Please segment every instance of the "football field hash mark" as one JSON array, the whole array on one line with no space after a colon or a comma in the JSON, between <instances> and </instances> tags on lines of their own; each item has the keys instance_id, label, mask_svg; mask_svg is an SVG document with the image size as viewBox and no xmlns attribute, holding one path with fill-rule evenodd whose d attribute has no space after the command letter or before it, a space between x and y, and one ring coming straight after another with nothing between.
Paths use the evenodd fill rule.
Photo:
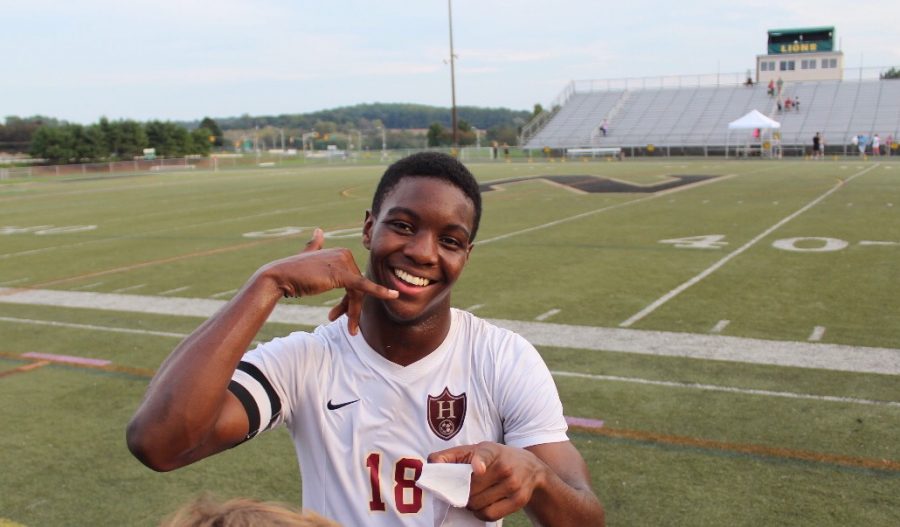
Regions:
<instances>
[{"instance_id":1,"label":"football field hash mark","mask_svg":"<svg viewBox=\"0 0 900 527\"><path fill-rule=\"evenodd\" d=\"M821 341L827 329L823 326L814 326L813 330L808 338L809 341L816 342Z\"/></svg>"},{"instance_id":2,"label":"football field hash mark","mask_svg":"<svg viewBox=\"0 0 900 527\"><path fill-rule=\"evenodd\" d=\"M730 321L731 320L721 320L716 323L716 324L711 330L712 333L720 333L729 325Z\"/></svg>"}]
</instances>

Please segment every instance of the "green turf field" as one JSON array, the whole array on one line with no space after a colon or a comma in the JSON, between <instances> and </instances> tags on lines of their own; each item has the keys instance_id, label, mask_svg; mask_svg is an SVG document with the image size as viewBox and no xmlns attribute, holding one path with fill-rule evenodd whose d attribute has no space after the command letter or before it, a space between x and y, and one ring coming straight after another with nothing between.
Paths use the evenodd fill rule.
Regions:
<instances>
[{"instance_id":1,"label":"green turf field","mask_svg":"<svg viewBox=\"0 0 900 527\"><path fill-rule=\"evenodd\" d=\"M484 193L484 216L470 263L455 292L453 304L502 323L515 324L538 346L556 377L567 415L604 422L572 428L571 437L587 459L610 525L719 526L723 525L900 526L900 206L900 162L860 160L754 162L674 159L665 161L470 163L480 181L497 185ZM200 491L298 503L300 483L292 445L283 429L172 474L154 474L131 457L124 444L124 427L140 400L150 375L176 343L264 263L299 250L317 225L328 233L327 245L347 245L365 265L358 230L383 165L328 165L2 181L0 189L0 518L24 525L152 525ZM341 294L336 293L286 302L283 316L265 327L260 340L313 324ZM653 191L683 176L705 176L690 184ZM58 362L59 355L77 357L77 363ZM516 515L506 525L527 524Z\"/></svg>"}]
</instances>

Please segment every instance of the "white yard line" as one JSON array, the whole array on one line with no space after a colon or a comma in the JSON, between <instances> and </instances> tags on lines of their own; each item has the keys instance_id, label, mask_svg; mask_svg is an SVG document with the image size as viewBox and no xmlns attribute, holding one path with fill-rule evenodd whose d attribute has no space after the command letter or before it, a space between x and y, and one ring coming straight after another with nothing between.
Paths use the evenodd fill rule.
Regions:
<instances>
[{"instance_id":1,"label":"white yard line","mask_svg":"<svg viewBox=\"0 0 900 527\"><path fill-rule=\"evenodd\" d=\"M84 285L72 288L71 290L74 291L78 291L87 289L91 289L98 286L103 284L105 282L99 281L101 282L97 282Z\"/></svg>"},{"instance_id":2,"label":"white yard line","mask_svg":"<svg viewBox=\"0 0 900 527\"><path fill-rule=\"evenodd\" d=\"M761 240L787 223L816 205L854 179L877 167L877 164L851 175L846 181L842 181L812 201L767 229L736 250L724 257L702 272L667 293L644 308L640 311L621 323L619 327L629 327L642 319L681 293L709 276L733 259L752 247Z\"/></svg>"},{"instance_id":3,"label":"white yard line","mask_svg":"<svg viewBox=\"0 0 900 527\"><path fill-rule=\"evenodd\" d=\"M112 290L111 293L120 293L124 292L137 290L145 287L147 285L145 284L136 284L138 285L134 285Z\"/></svg>"},{"instance_id":4,"label":"white yard line","mask_svg":"<svg viewBox=\"0 0 900 527\"><path fill-rule=\"evenodd\" d=\"M188 289L192 286L183 286L176 288L157 293L158 296L164 296L184 291Z\"/></svg>"},{"instance_id":5,"label":"white yard line","mask_svg":"<svg viewBox=\"0 0 900 527\"><path fill-rule=\"evenodd\" d=\"M539 321L544 321L561 312L560 309L555 308L548 311L537 316L534 320Z\"/></svg>"},{"instance_id":6,"label":"white yard line","mask_svg":"<svg viewBox=\"0 0 900 527\"><path fill-rule=\"evenodd\" d=\"M536 346L555 347L701 359L854 372L900 375L900 349L840 345L820 343L779 341L706 334L697 334L556 324L544 322L503 320L489 320L494 324L517 332ZM67 308L85 308L130 313L143 313L208 318L225 304L224 300L48 290L0 288L0 304L49 306ZM327 322L328 308L297 305L278 305L269 318L269 322L289 324L293 326L316 326Z\"/></svg>"},{"instance_id":7,"label":"white yard line","mask_svg":"<svg viewBox=\"0 0 900 527\"><path fill-rule=\"evenodd\" d=\"M475 242L475 245L482 245L509 238L511 237L552 227L601 213L659 198L665 196L669 195L674 192L678 192L694 188L700 185L704 185L718 182L726 180L736 176L736 174L730 174L692 184L676 187L666 191L657 192L643 197L620 203L588 211L542 224L496 236L495 237Z\"/></svg>"},{"instance_id":8,"label":"white yard line","mask_svg":"<svg viewBox=\"0 0 900 527\"><path fill-rule=\"evenodd\" d=\"M147 335L180 338L184 338L188 334L126 328L94 325L62 322L45 320L29 319L10 317L0 317L0 321L24 324L40 325L100 331L123 333Z\"/></svg>"},{"instance_id":9,"label":"white yard line","mask_svg":"<svg viewBox=\"0 0 900 527\"><path fill-rule=\"evenodd\" d=\"M574 372L552 371L551 373L556 376L579 378L602 381L624 382L673 388L681 388L761 396L766 396L819 401L882 406L900 407L900 402L892 401L883 401L835 396L821 395L742 388L694 383L687 383L644 379L640 378L586 374Z\"/></svg>"},{"instance_id":10,"label":"white yard line","mask_svg":"<svg viewBox=\"0 0 900 527\"><path fill-rule=\"evenodd\" d=\"M238 289L233 289L225 291L224 291L210 295L210 298L220 298L232 295L238 291Z\"/></svg>"},{"instance_id":11,"label":"white yard line","mask_svg":"<svg viewBox=\"0 0 900 527\"><path fill-rule=\"evenodd\" d=\"M19 279L11 280L4 282L0 282L0 286L7 286L21 283L26 282L30 280L30 278L23 278Z\"/></svg>"}]
</instances>

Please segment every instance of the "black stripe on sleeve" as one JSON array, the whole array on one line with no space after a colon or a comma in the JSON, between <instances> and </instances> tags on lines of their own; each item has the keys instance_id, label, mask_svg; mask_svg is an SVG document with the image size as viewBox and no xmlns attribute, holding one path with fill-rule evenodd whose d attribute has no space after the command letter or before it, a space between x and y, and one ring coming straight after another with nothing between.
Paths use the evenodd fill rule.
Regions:
<instances>
[{"instance_id":1,"label":"black stripe on sleeve","mask_svg":"<svg viewBox=\"0 0 900 527\"><path fill-rule=\"evenodd\" d=\"M271 426L281 411L281 402L279 397L270 383L263 373L254 365L248 362L240 361L238 365L237 369L246 373L255 379L261 385L268 396L271 408L271 418L266 428Z\"/></svg>"},{"instance_id":2,"label":"black stripe on sleeve","mask_svg":"<svg viewBox=\"0 0 900 527\"><path fill-rule=\"evenodd\" d=\"M244 441L251 439L259 432L260 420L259 410L255 401L250 393L240 384L233 380L228 384L228 389L236 396L243 406L247 415L249 423L248 433Z\"/></svg>"}]
</instances>

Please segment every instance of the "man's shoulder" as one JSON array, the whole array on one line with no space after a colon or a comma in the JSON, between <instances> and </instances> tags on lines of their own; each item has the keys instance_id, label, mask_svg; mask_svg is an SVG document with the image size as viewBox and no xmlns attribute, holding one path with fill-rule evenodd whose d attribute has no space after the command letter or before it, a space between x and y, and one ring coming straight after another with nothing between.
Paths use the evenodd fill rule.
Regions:
<instances>
[{"instance_id":1,"label":"man's shoulder","mask_svg":"<svg viewBox=\"0 0 900 527\"><path fill-rule=\"evenodd\" d=\"M493 348L504 348L522 346L532 347L530 343L521 335L512 329L500 325L495 321L482 318L468 311L454 309L454 323L458 326L460 335L467 340L479 342Z\"/></svg>"}]
</instances>

